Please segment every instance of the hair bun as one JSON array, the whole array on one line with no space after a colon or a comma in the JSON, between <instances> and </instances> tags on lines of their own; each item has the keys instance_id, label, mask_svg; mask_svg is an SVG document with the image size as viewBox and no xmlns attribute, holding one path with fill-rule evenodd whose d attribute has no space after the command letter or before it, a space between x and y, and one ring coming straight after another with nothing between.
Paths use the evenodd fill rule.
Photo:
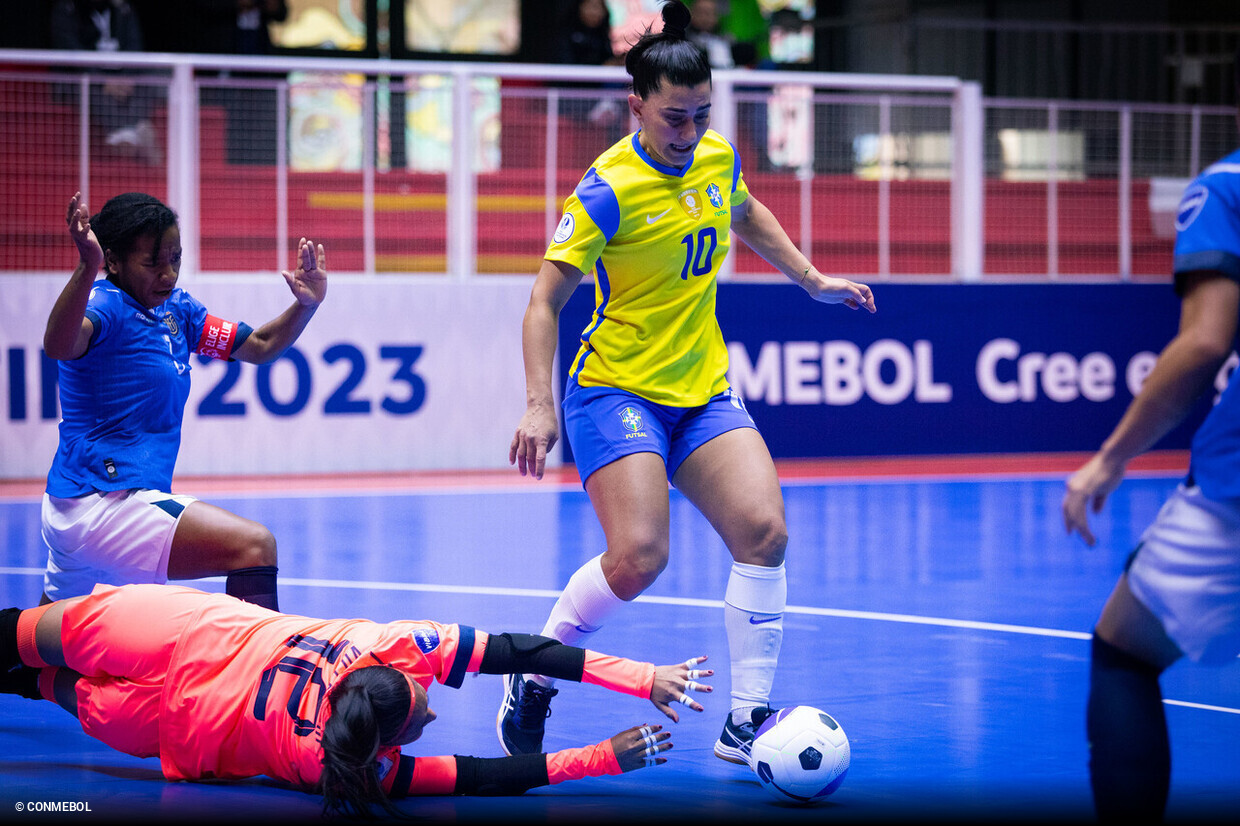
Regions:
<instances>
[{"instance_id":1,"label":"hair bun","mask_svg":"<svg viewBox=\"0 0 1240 826\"><path fill-rule=\"evenodd\" d=\"M670 0L662 6L661 12L663 21L663 33L670 38L681 40L685 39L686 31L691 19L691 14L687 6L680 0Z\"/></svg>"}]
</instances>

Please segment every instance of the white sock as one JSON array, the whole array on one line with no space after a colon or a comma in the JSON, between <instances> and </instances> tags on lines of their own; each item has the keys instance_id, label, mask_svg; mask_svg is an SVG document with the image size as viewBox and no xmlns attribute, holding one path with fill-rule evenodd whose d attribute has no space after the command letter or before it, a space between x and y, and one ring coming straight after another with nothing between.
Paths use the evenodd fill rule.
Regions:
<instances>
[{"instance_id":1,"label":"white sock","mask_svg":"<svg viewBox=\"0 0 1240 826\"><path fill-rule=\"evenodd\" d=\"M551 612L541 634L567 644L580 646L583 641L599 630L614 610L625 602L614 594L602 570L600 555L587 562L573 574ZM555 680L539 675L525 676L546 687L553 687Z\"/></svg>"},{"instance_id":2,"label":"white sock","mask_svg":"<svg viewBox=\"0 0 1240 826\"><path fill-rule=\"evenodd\" d=\"M752 707L769 705L772 684L783 636L783 614L786 607L787 584L784 564L772 568L733 562L725 596L725 626L730 652L731 690L731 705L734 723L748 722Z\"/></svg>"}]
</instances>

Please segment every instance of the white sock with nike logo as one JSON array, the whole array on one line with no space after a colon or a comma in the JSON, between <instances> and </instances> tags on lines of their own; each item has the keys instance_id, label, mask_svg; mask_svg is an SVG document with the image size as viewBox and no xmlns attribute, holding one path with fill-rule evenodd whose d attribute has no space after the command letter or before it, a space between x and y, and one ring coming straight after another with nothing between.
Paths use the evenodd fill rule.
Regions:
<instances>
[{"instance_id":1,"label":"white sock with nike logo","mask_svg":"<svg viewBox=\"0 0 1240 826\"><path fill-rule=\"evenodd\" d=\"M587 562L574 573L552 609L541 634L565 644L581 646L581 642L598 630L617 607L624 605L625 601L616 596L607 581L601 566L601 554ZM548 688L554 686L554 680L540 675L525 675L530 679Z\"/></svg>"},{"instance_id":2,"label":"white sock with nike logo","mask_svg":"<svg viewBox=\"0 0 1240 826\"><path fill-rule=\"evenodd\" d=\"M787 599L786 571L783 563L775 568L733 562L725 595L725 628L730 651L731 699L734 724L749 720L749 710L756 706L768 705L783 635L783 616Z\"/></svg>"}]
</instances>

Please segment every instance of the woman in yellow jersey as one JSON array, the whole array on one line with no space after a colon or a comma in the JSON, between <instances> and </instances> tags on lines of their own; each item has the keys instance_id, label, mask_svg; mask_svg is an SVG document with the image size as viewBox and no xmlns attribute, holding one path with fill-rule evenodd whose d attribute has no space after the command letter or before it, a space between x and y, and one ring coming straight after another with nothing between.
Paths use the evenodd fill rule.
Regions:
<instances>
[{"instance_id":1,"label":"woman in yellow jersey","mask_svg":"<svg viewBox=\"0 0 1240 826\"><path fill-rule=\"evenodd\" d=\"M736 152L726 139L709 129L712 74L703 52L684 38L689 12L679 1L663 5L663 31L646 33L626 55L626 67L634 82L628 105L641 128L600 155L569 198L533 288L523 327L523 351L527 382L527 407L510 446L510 459L522 473L542 478L547 453L559 437L552 382L559 312L586 272L595 271L596 308L571 365L563 403L565 426L584 485L606 534L607 549L572 575L541 633L565 643L577 643L599 629L615 608L645 591L667 564L669 550L669 480L702 512L724 541L734 559L725 595L725 624L731 656L731 711L713 751L725 760L746 765L754 729L771 713L769 698L780 646L786 597L784 554L787 538L780 484L769 452L740 399L727 385L727 352L715 315L716 274L728 251L730 230L818 301L876 310L869 286L820 274L795 246L770 211L747 191ZM508 754L540 752L554 681L545 675L512 675L496 724L501 743Z\"/></svg>"}]
</instances>

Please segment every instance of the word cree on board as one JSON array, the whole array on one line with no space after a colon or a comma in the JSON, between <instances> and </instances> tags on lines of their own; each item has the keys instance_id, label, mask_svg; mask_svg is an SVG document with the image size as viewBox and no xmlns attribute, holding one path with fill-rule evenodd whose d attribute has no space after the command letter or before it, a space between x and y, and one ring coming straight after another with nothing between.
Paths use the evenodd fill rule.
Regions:
<instances>
[{"instance_id":1,"label":"word cree on board","mask_svg":"<svg viewBox=\"0 0 1240 826\"><path fill-rule=\"evenodd\" d=\"M765 341L752 361L743 343L729 342L729 383L744 399L771 405L851 405L866 397L879 404L896 405L911 399L918 403L949 403L954 399L952 384L936 380L932 341L916 340L911 346L894 339L880 339L863 348L850 341ZM986 400L1000 404L1046 400L1065 404L1079 399L1102 403L1115 397L1120 372L1113 356L1093 351L1080 358L1068 353L1023 352L1019 343L1009 338L997 338L985 343L976 356L974 370L978 389ZM1157 360L1157 353L1142 351L1131 356L1124 365L1123 384L1134 397ZM1215 386L1221 390L1237 360L1234 355L1220 372Z\"/></svg>"}]
</instances>

